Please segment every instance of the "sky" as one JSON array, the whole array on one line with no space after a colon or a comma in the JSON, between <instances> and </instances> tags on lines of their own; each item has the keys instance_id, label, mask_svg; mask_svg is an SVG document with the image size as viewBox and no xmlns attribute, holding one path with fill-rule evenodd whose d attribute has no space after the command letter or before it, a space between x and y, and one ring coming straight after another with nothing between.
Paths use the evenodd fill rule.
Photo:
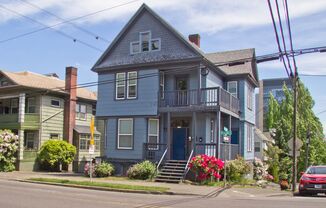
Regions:
<instances>
[{"instance_id":1,"label":"sky","mask_svg":"<svg viewBox=\"0 0 326 208\"><path fill-rule=\"evenodd\" d=\"M31 71L43 74L56 72L63 80L66 66L75 66L79 69L78 82L83 83L97 81L97 75L89 70L90 69L110 43L141 5L145 3L149 6L183 35L198 33L201 35L201 49L205 52L212 52L250 48L255 48L257 55L271 54L278 51L271 19L266 0L164 0L126 0L120 1L104 0L0 0L0 69L11 71ZM288 0L293 40L293 45L295 49L326 46L326 0ZM326 131L326 113L318 114L326 109L326 97L323 84L326 82L326 53L315 53L297 56L297 62L299 74L325 75L325 76L300 76L300 78L309 89L315 101L314 111L319 117ZM281 62L277 60L258 64L259 79L286 77L286 73ZM27 34L53 24L57 26L29 34ZM281 11L283 11L283 1L279 0ZM61 22L76 19L70 23L61 24Z\"/></svg>"}]
</instances>

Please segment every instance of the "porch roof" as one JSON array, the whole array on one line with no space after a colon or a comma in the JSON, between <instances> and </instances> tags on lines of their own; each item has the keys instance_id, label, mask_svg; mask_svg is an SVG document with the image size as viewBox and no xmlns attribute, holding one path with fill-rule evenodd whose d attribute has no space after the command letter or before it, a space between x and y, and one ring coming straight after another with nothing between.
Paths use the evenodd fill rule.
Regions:
<instances>
[{"instance_id":1,"label":"porch roof","mask_svg":"<svg viewBox=\"0 0 326 208\"><path fill-rule=\"evenodd\" d=\"M82 134L88 134L92 133L90 131L90 127L88 126L84 126L76 125L74 129L77 133ZM101 134L99 131L95 130L94 129L94 134L99 135Z\"/></svg>"}]
</instances>

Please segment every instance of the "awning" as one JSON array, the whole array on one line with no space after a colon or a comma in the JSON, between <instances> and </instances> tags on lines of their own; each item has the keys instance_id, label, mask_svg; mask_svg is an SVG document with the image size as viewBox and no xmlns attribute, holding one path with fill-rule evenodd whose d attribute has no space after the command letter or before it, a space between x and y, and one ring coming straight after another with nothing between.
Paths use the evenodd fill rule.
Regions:
<instances>
[{"instance_id":1,"label":"awning","mask_svg":"<svg viewBox=\"0 0 326 208\"><path fill-rule=\"evenodd\" d=\"M84 126L76 125L74 129L77 133L82 134L88 134L92 133L90 131L90 127L88 126ZM100 132L95 129L94 132L94 134L98 135L102 134Z\"/></svg>"}]
</instances>

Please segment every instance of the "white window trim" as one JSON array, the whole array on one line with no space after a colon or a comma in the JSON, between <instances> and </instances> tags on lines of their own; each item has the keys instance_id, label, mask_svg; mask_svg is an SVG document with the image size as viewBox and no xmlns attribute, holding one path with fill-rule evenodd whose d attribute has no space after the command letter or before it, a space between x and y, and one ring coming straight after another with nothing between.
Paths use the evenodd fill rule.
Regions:
<instances>
[{"instance_id":1,"label":"white window trim","mask_svg":"<svg viewBox=\"0 0 326 208\"><path fill-rule=\"evenodd\" d=\"M159 142L159 119L148 119L148 136L147 141L149 144L149 140L150 136L156 136L157 138L157 139L156 143L158 144ZM156 134L150 134L150 121L157 121L157 130ZM158 150L159 148L159 146L158 145L154 148L148 148L151 150Z\"/></svg>"},{"instance_id":2,"label":"white window trim","mask_svg":"<svg viewBox=\"0 0 326 208\"><path fill-rule=\"evenodd\" d=\"M51 98L51 106L53 107L60 108L61 107L61 103L59 99ZM53 105L52 102L52 101L58 101L59 103L58 107L57 105Z\"/></svg>"},{"instance_id":3,"label":"white window trim","mask_svg":"<svg viewBox=\"0 0 326 208\"><path fill-rule=\"evenodd\" d=\"M121 118L119 119L118 120L118 135L117 144L118 142L117 148L120 149L124 149L128 150L133 149L133 143L134 143L133 139L134 129L133 127L134 123L133 118ZM129 134L120 134L120 121L124 121L123 120L127 121L131 121L132 122L131 129L132 127L131 132L133 133ZM131 147L120 147L120 135L125 136L131 136L132 140L132 144Z\"/></svg>"},{"instance_id":4,"label":"white window trim","mask_svg":"<svg viewBox=\"0 0 326 208\"><path fill-rule=\"evenodd\" d=\"M154 51L153 52L157 51L161 51L161 38L153 38L155 39L150 39L150 51ZM151 46L152 41L158 41L159 42L159 46L158 49L154 50L152 50L152 44Z\"/></svg>"},{"instance_id":5,"label":"white window trim","mask_svg":"<svg viewBox=\"0 0 326 208\"><path fill-rule=\"evenodd\" d=\"M253 94L254 88L248 84L247 89L248 87L247 98L247 108L250 110L254 109L253 108Z\"/></svg>"},{"instance_id":6,"label":"white window trim","mask_svg":"<svg viewBox=\"0 0 326 208\"><path fill-rule=\"evenodd\" d=\"M85 104L76 103L76 118L78 120L86 121L87 119L87 105ZM85 106L85 116L83 119L80 115L81 111L81 107L84 106ZM79 108L77 108L78 105Z\"/></svg>"},{"instance_id":7,"label":"white window trim","mask_svg":"<svg viewBox=\"0 0 326 208\"><path fill-rule=\"evenodd\" d=\"M238 96L238 81L228 81L227 84L227 91L232 95L237 98ZM236 93L230 93L229 88L230 90L230 84L232 84L235 83L236 84L236 88L234 89L236 89ZM236 96L233 95L236 94Z\"/></svg>"},{"instance_id":8,"label":"white window trim","mask_svg":"<svg viewBox=\"0 0 326 208\"><path fill-rule=\"evenodd\" d=\"M130 54L135 54L140 53L141 49L140 51L140 42L138 41L133 41L131 42L130 43ZM133 52L133 48L132 45L137 43L139 46L139 50L137 52Z\"/></svg>"},{"instance_id":9,"label":"white window trim","mask_svg":"<svg viewBox=\"0 0 326 208\"><path fill-rule=\"evenodd\" d=\"M121 73L116 73L115 77L116 76L115 88L116 90L116 97L115 95L116 100L124 100L126 97L125 92L126 94L126 73L124 72L119 72ZM124 74L124 78L125 77L123 81L124 85L123 84L124 90L124 94L123 98L118 98L118 81L119 83L118 79L118 75L120 74Z\"/></svg>"},{"instance_id":10,"label":"white window trim","mask_svg":"<svg viewBox=\"0 0 326 208\"><path fill-rule=\"evenodd\" d=\"M137 99L138 93L137 94L138 90L137 88L138 88L137 84L138 72L136 71L130 71L132 72L128 72L127 75L127 99ZM129 74L132 74L130 73L134 73L136 74L136 78L135 79L136 83L131 85L129 83ZM134 97L130 97L129 94L129 87L131 86L136 86L135 92L136 96Z\"/></svg>"},{"instance_id":11,"label":"white window trim","mask_svg":"<svg viewBox=\"0 0 326 208\"><path fill-rule=\"evenodd\" d=\"M151 40L151 32L150 30L148 31L139 32L139 38L140 48L140 52L143 53L151 52L151 44L150 46ZM143 51L142 48L142 37L141 39L142 35L143 34L147 34L145 33L149 33L149 47L148 45L149 50L147 51Z\"/></svg>"}]
</instances>

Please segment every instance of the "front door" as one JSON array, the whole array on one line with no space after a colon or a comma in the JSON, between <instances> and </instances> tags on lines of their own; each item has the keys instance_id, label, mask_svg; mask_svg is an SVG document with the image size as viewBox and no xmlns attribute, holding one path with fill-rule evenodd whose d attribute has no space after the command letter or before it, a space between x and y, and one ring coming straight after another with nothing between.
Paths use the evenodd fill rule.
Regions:
<instances>
[{"instance_id":1,"label":"front door","mask_svg":"<svg viewBox=\"0 0 326 208\"><path fill-rule=\"evenodd\" d=\"M174 128L173 131L173 159L176 160L184 160L185 158L185 142L187 138L187 128Z\"/></svg>"}]
</instances>

